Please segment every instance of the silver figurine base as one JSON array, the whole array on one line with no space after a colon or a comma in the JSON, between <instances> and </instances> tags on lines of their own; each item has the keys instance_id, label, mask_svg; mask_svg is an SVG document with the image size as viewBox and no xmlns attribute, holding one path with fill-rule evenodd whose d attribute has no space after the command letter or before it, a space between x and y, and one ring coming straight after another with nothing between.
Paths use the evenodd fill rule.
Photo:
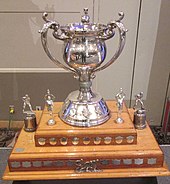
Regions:
<instances>
[{"instance_id":1,"label":"silver figurine base","mask_svg":"<svg viewBox=\"0 0 170 184\"><path fill-rule=\"evenodd\" d=\"M117 124L121 124L125 121L120 117L119 117L115 120Z\"/></svg>"},{"instance_id":2,"label":"silver figurine base","mask_svg":"<svg viewBox=\"0 0 170 184\"><path fill-rule=\"evenodd\" d=\"M144 109L139 109L135 111L134 116L134 122L135 128L141 130L145 128L146 128L146 110Z\"/></svg>"},{"instance_id":3,"label":"silver figurine base","mask_svg":"<svg viewBox=\"0 0 170 184\"><path fill-rule=\"evenodd\" d=\"M52 126L56 124L55 120L51 118L51 119L48 120L47 125Z\"/></svg>"},{"instance_id":4,"label":"silver figurine base","mask_svg":"<svg viewBox=\"0 0 170 184\"><path fill-rule=\"evenodd\" d=\"M36 118L35 114L31 114L27 115L24 119L24 130L27 132L32 132L36 131L37 125Z\"/></svg>"},{"instance_id":5,"label":"silver figurine base","mask_svg":"<svg viewBox=\"0 0 170 184\"><path fill-rule=\"evenodd\" d=\"M66 123L73 126L84 127L90 127L99 125L107 121L110 117L109 109L108 108L105 102L102 97L98 94L97 93L93 93L93 97L88 101L79 100L80 90L79 92L78 90L71 93L70 93L62 107L62 109L59 113L59 117Z\"/></svg>"}]
</instances>

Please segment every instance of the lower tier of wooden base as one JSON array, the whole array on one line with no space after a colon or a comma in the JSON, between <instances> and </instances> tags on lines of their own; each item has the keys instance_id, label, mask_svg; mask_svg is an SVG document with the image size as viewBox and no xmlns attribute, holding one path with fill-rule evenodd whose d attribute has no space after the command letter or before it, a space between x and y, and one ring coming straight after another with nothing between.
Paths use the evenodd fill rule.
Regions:
<instances>
[{"instance_id":1,"label":"lower tier of wooden base","mask_svg":"<svg viewBox=\"0 0 170 184\"><path fill-rule=\"evenodd\" d=\"M102 171L104 172L92 173L76 173L72 170L56 171L39 171L19 172L10 172L8 166L7 167L4 174L3 179L4 180L49 180L68 179L86 179L95 178L93 179L102 178L119 178L138 177L142 177L161 176L169 176L170 174L170 173L165 163L164 162L163 167L155 168L139 168L133 169L135 168L121 169L107 169Z\"/></svg>"},{"instance_id":2,"label":"lower tier of wooden base","mask_svg":"<svg viewBox=\"0 0 170 184\"><path fill-rule=\"evenodd\" d=\"M16 144L8 160L8 165L11 172L26 171L26 172L33 171L55 171L68 170L83 171L96 169L99 170L112 169L139 168L159 168L163 166L164 157L162 151L159 147L148 125L144 130L137 130L138 137L136 145L115 145L101 146L76 146L51 147L35 147L33 136L34 138L34 133L28 133L22 130L20 134Z\"/></svg>"}]
</instances>

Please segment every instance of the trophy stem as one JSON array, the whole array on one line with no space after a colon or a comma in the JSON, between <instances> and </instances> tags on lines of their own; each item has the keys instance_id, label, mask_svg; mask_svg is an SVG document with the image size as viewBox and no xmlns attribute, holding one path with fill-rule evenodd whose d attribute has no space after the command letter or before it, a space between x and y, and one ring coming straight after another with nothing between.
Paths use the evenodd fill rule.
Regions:
<instances>
[{"instance_id":1,"label":"trophy stem","mask_svg":"<svg viewBox=\"0 0 170 184\"><path fill-rule=\"evenodd\" d=\"M79 91L78 100L81 101L86 102L90 102L93 97L94 99L95 95L92 91L91 89L92 83L91 81L84 81L86 82L82 81L79 81L79 88L80 86Z\"/></svg>"}]
</instances>

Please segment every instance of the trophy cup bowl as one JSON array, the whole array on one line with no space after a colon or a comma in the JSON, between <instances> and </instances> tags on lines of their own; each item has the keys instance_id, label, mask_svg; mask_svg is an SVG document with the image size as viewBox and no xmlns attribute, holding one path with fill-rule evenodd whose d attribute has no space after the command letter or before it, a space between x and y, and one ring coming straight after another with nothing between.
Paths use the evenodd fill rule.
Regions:
<instances>
[{"instance_id":1,"label":"trophy cup bowl","mask_svg":"<svg viewBox=\"0 0 170 184\"><path fill-rule=\"evenodd\" d=\"M59 114L60 119L66 123L70 125L81 127L90 127L94 126L99 125L107 121L110 117L109 110L103 98L97 93L91 90L92 83L92 79L95 77L95 73L104 69L111 65L118 57L122 51L125 43L125 39L127 31L121 21L124 16L123 12L119 12L119 19L115 21L112 21L106 25L97 23L90 23L90 18L88 14L88 9L84 7L84 14L81 18L81 23L72 23L62 26L58 23L47 19L48 14L44 12L43 17L44 21L46 22L43 27L40 31L42 44L45 51L48 56L56 65L65 69L72 72L79 81L79 90L70 93L66 99ZM48 46L47 39L47 34L49 29L53 29L52 33L55 39L62 40L65 45L63 56L66 66L60 62L52 55ZM111 60L102 65L105 59L106 55L106 48L105 41L113 37L114 37L116 28L118 29L119 35L119 44L118 48L116 52L111 59Z\"/></svg>"}]
</instances>

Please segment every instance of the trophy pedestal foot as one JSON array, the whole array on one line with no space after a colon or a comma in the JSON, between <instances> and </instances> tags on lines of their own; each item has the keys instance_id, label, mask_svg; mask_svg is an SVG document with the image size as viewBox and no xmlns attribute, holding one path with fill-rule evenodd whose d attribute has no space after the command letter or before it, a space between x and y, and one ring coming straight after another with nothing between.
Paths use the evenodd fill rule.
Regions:
<instances>
[{"instance_id":1,"label":"trophy pedestal foot","mask_svg":"<svg viewBox=\"0 0 170 184\"><path fill-rule=\"evenodd\" d=\"M79 92L80 91L74 91L69 95L65 101L65 102L62 107L62 109L59 113L60 118L66 123L73 126L84 127L90 127L99 125L107 121L110 117L109 109L108 108L105 102L101 96L95 92L89 101L82 101L78 100Z\"/></svg>"}]
</instances>

